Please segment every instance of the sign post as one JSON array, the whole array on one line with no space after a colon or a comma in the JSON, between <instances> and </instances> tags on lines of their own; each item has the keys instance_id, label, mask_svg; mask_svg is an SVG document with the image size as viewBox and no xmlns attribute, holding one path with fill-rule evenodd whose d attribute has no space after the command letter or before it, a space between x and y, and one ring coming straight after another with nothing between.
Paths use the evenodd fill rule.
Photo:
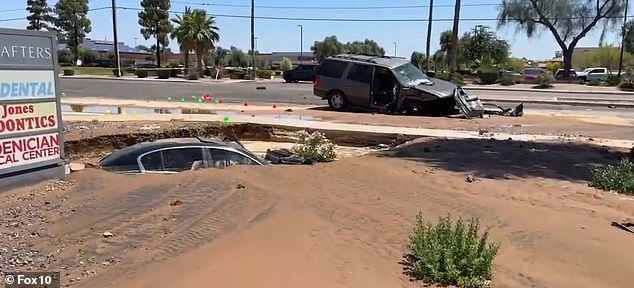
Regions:
<instances>
[{"instance_id":1,"label":"sign post","mask_svg":"<svg viewBox=\"0 0 634 288\"><path fill-rule=\"evenodd\" d=\"M58 85L57 41L55 32L32 31L8 29L0 29L0 193L13 186L24 185L65 175L62 113Z\"/></svg>"}]
</instances>

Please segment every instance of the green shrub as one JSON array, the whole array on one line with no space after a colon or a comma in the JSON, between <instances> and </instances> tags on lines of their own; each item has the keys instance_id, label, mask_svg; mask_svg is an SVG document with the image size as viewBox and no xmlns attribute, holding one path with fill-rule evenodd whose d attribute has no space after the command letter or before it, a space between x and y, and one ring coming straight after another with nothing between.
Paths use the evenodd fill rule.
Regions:
<instances>
[{"instance_id":1,"label":"green shrub","mask_svg":"<svg viewBox=\"0 0 634 288\"><path fill-rule=\"evenodd\" d=\"M144 69L137 69L135 72L135 73L138 78L147 78L148 76L148 70Z\"/></svg>"},{"instance_id":2,"label":"green shrub","mask_svg":"<svg viewBox=\"0 0 634 288\"><path fill-rule=\"evenodd\" d=\"M120 76L123 76L124 74L124 69L113 69L112 71L114 76L117 76L117 72L120 71Z\"/></svg>"},{"instance_id":3,"label":"green shrub","mask_svg":"<svg viewBox=\"0 0 634 288\"><path fill-rule=\"evenodd\" d=\"M620 80L618 75L614 75L610 74L606 76L606 83L610 86L617 86L619 84Z\"/></svg>"},{"instance_id":4,"label":"green shrub","mask_svg":"<svg viewBox=\"0 0 634 288\"><path fill-rule=\"evenodd\" d=\"M63 75L66 76L73 76L75 75L75 71L72 69L64 69L63 71Z\"/></svg>"},{"instance_id":5,"label":"green shrub","mask_svg":"<svg viewBox=\"0 0 634 288\"><path fill-rule=\"evenodd\" d=\"M171 75L172 71L172 68L161 68L157 70L157 74L159 79L169 79Z\"/></svg>"},{"instance_id":6,"label":"green shrub","mask_svg":"<svg viewBox=\"0 0 634 288\"><path fill-rule=\"evenodd\" d=\"M542 88L549 88L553 86L552 84L555 82L555 79L553 75L546 73L539 75L536 79L538 84L537 87Z\"/></svg>"},{"instance_id":7,"label":"green shrub","mask_svg":"<svg viewBox=\"0 0 634 288\"><path fill-rule=\"evenodd\" d=\"M274 72L271 70L257 70L258 78L269 79L274 75Z\"/></svg>"},{"instance_id":8,"label":"green shrub","mask_svg":"<svg viewBox=\"0 0 634 288\"><path fill-rule=\"evenodd\" d=\"M615 165L610 165L593 170L593 179L590 186L607 191L613 191L624 194L634 195L634 163L627 158L623 158Z\"/></svg>"},{"instance_id":9,"label":"green shrub","mask_svg":"<svg viewBox=\"0 0 634 288\"><path fill-rule=\"evenodd\" d=\"M495 69L480 69L482 70L478 70L477 74L480 80L481 85L482 84L492 84L496 83L496 82L499 77L499 71Z\"/></svg>"},{"instance_id":10,"label":"green shrub","mask_svg":"<svg viewBox=\"0 0 634 288\"><path fill-rule=\"evenodd\" d=\"M310 164L316 162L328 162L332 161L336 158L335 145L328 139L327 139L323 133L316 131L311 134L303 130L298 132L299 139L293 147L293 151L303 158L305 163Z\"/></svg>"},{"instance_id":11,"label":"green shrub","mask_svg":"<svg viewBox=\"0 0 634 288\"><path fill-rule=\"evenodd\" d=\"M442 80L449 81L449 74L447 73L441 72L437 72L436 74L435 72L434 78L437 78Z\"/></svg>"},{"instance_id":12,"label":"green shrub","mask_svg":"<svg viewBox=\"0 0 634 288\"><path fill-rule=\"evenodd\" d=\"M460 87L464 86L465 84L464 79L462 75L458 73L455 73L453 79L450 79L450 77L448 73L435 73L435 77L432 77L439 79L452 82L453 83Z\"/></svg>"},{"instance_id":13,"label":"green shrub","mask_svg":"<svg viewBox=\"0 0 634 288\"><path fill-rule=\"evenodd\" d=\"M199 76L197 72L192 70L192 71L189 72L187 79L190 80L198 80L199 78Z\"/></svg>"},{"instance_id":14,"label":"green shrub","mask_svg":"<svg viewBox=\"0 0 634 288\"><path fill-rule=\"evenodd\" d=\"M512 75L504 74L500 79L500 84L503 86L510 86L515 84L515 79Z\"/></svg>"},{"instance_id":15,"label":"green shrub","mask_svg":"<svg viewBox=\"0 0 634 288\"><path fill-rule=\"evenodd\" d=\"M618 87L621 89L625 89L626 90L630 89L634 89L634 83L633 83L629 81L622 81L619 85Z\"/></svg>"},{"instance_id":16,"label":"green shrub","mask_svg":"<svg viewBox=\"0 0 634 288\"><path fill-rule=\"evenodd\" d=\"M493 261L499 249L499 244L488 241L488 230L479 236L479 220L475 218L470 220L466 225L460 218L454 225L449 217L441 217L435 226L430 223L425 223L421 214L418 213L414 230L409 240L408 251L404 256L403 263L405 272L414 279L423 281L428 284L453 285L472 288L489 287L493 276Z\"/></svg>"},{"instance_id":17,"label":"green shrub","mask_svg":"<svg viewBox=\"0 0 634 288\"><path fill-rule=\"evenodd\" d=\"M180 75L180 70L181 69L174 67L170 69L170 77L178 77L179 73Z\"/></svg>"}]
</instances>

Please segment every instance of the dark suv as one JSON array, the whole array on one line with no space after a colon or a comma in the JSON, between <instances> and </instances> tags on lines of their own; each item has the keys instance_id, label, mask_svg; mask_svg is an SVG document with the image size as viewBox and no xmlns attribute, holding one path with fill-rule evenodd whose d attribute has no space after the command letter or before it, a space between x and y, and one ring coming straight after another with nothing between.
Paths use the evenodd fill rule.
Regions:
<instances>
[{"instance_id":1,"label":"dark suv","mask_svg":"<svg viewBox=\"0 0 634 288\"><path fill-rule=\"evenodd\" d=\"M301 64L291 70L283 71L283 76L284 80L288 83L302 81L309 81L314 82L316 71L319 66L316 64Z\"/></svg>"},{"instance_id":2,"label":"dark suv","mask_svg":"<svg viewBox=\"0 0 634 288\"><path fill-rule=\"evenodd\" d=\"M327 100L331 109L341 111L353 107L372 110L381 110L389 112L408 114L432 114L447 115L461 113L468 117L482 116L484 109L482 103L477 97L468 94L461 88L450 82L426 76L424 72L415 67L408 59L396 57L352 54L341 54L326 58L321 64L317 74L314 86L314 95Z\"/></svg>"}]
</instances>

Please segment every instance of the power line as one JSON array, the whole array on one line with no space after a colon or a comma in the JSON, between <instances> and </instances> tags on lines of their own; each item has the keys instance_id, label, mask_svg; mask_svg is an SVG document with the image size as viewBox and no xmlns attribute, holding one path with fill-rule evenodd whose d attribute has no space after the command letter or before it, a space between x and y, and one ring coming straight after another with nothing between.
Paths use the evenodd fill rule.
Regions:
<instances>
[{"instance_id":1,"label":"power line","mask_svg":"<svg viewBox=\"0 0 634 288\"><path fill-rule=\"evenodd\" d=\"M429 8L429 5L411 5L389 6L337 6L333 7L319 6L279 6L259 5L255 5L255 8L266 9L281 9L304 10L369 10L392 9L406 9L425 8ZM201 6L233 7L242 7L246 8L251 6L250 5L240 4L227 4L207 2L176 1L175 1L171 1L171 3L178 4ZM498 6L500 3L480 3L478 4L463 4L462 7L475 7L494 6ZM442 4L440 5L436 5L433 7L454 7L454 4Z\"/></svg>"},{"instance_id":2,"label":"power line","mask_svg":"<svg viewBox=\"0 0 634 288\"><path fill-rule=\"evenodd\" d=\"M18 17L14 18L10 18L0 19L0 22L10 22L15 21L26 20L26 17ZM102 10L111 9L111 6L105 6L103 7L89 9L88 12L98 11Z\"/></svg>"},{"instance_id":3,"label":"power line","mask_svg":"<svg viewBox=\"0 0 634 288\"><path fill-rule=\"evenodd\" d=\"M295 21L307 21L330 22L428 22L428 19L424 18L396 19L367 19L345 18L312 18L290 17L260 16L254 16L255 19L270 20ZM213 14L211 15L217 18L232 18L249 19L252 17L248 15L222 14ZM460 18L460 21L496 21L501 20L498 18ZM455 20L452 18L438 18L431 21L434 22L449 22ZM142 8L128 7L116 7L121 10L142 11ZM559 20L573 20L582 19L582 17L572 17L568 18L559 18ZM180 15L185 13L183 12L170 10L169 13L177 14ZM623 18L621 17L608 17L604 19L617 18ZM634 18L633 16L627 18Z\"/></svg>"}]
</instances>

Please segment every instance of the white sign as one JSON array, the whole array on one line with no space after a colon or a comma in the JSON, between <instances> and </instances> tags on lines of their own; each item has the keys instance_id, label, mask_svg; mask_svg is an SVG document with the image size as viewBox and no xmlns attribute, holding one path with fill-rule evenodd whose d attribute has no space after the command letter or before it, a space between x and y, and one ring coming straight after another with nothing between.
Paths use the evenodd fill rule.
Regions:
<instances>
[{"instance_id":1,"label":"white sign","mask_svg":"<svg viewBox=\"0 0 634 288\"><path fill-rule=\"evenodd\" d=\"M39 131L53 129L58 127L57 107L56 102L44 102L40 103L8 104L0 104L0 136L5 135L9 135L19 133Z\"/></svg>"},{"instance_id":2,"label":"white sign","mask_svg":"<svg viewBox=\"0 0 634 288\"><path fill-rule=\"evenodd\" d=\"M57 132L47 134L0 140L0 171L9 168L51 160L60 159L60 150L59 135Z\"/></svg>"},{"instance_id":3,"label":"white sign","mask_svg":"<svg viewBox=\"0 0 634 288\"><path fill-rule=\"evenodd\" d=\"M8 71L4 70L0 72L0 101L7 100L41 99L51 98L55 98L55 72L51 70L47 71L14 71Z\"/></svg>"}]
</instances>

